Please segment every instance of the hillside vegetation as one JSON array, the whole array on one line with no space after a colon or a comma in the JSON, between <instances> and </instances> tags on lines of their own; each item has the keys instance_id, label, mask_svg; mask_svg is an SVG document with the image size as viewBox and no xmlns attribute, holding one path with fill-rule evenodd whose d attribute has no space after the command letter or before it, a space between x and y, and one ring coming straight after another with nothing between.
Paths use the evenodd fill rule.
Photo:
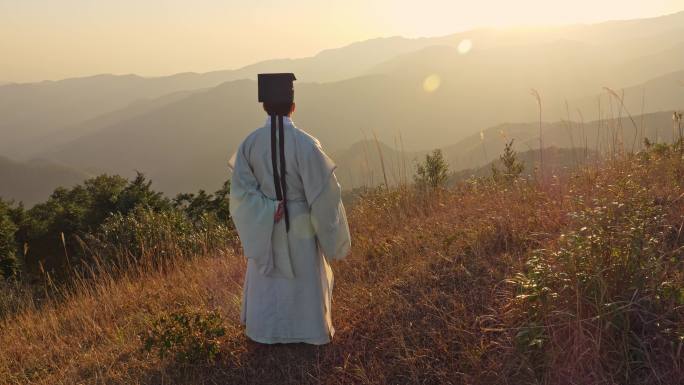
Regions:
<instances>
[{"instance_id":1,"label":"hillside vegetation","mask_svg":"<svg viewBox=\"0 0 684 385\"><path fill-rule=\"evenodd\" d=\"M336 275L333 314L337 331L333 343L326 346L263 346L247 341L238 320L245 261L236 247L198 249L194 256L174 252L173 239L160 237L160 245L149 245L127 265L95 267L95 278L80 278L69 288L55 289L46 281L47 299L30 301L0 322L0 384L140 384L311 383L348 384L420 383L435 384L677 384L684 376L684 262L681 257L684 216L684 169L681 143L675 146L655 145L635 155L617 155L614 160L588 164L575 174L554 176L544 180L522 179L502 171L510 177L470 179L446 190L407 186L366 191L348 207L353 240L353 254L333 267ZM195 341L193 355L159 355L143 345L161 332L172 349L177 341ZM180 326L164 330L176 320Z\"/></svg>"}]
</instances>

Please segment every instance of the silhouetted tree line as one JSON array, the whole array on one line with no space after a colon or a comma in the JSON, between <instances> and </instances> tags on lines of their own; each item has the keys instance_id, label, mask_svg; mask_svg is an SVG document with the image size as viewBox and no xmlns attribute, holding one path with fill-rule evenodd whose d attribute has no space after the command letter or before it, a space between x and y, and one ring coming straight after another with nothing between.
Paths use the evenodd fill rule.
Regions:
<instances>
[{"instance_id":1,"label":"silhouetted tree line","mask_svg":"<svg viewBox=\"0 0 684 385\"><path fill-rule=\"evenodd\" d=\"M70 270L84 267L93 253L110 254L121 252L135 256L137 244L144 244L145 238L150 236L150 229L159 228L178 233L189 242L199 238L194 233L220 227L224 232L213 233L214 237L231 232L231 225L228 203L230 185L228 180L214 195L201 190L197 193L182 193L171 199L151 188L151 181L139 172L132 181L117 175L102 175L86 180L81 184L71 188L56 188L47 201L28 209L22 205L0 200L0 275L6 279L20 279L32 281L49 271L53 277L64 277Z\"/></svg>"}]
</instances>

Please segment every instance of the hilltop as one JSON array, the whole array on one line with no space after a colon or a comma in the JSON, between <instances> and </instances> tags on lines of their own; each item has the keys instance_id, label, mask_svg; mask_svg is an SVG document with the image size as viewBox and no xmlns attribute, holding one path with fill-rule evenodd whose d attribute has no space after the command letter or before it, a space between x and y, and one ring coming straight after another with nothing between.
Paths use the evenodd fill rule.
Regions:
<instances>
[{"instance_id":1,"label":"hilltop","mask_svg":"<svg viewBox=\"0 0 684 385\"><path fill-rule=\"evenodd\" d=\"M485 178L457 184L453 189L430 192L406 186L391 190L378 189L364 193L348 209L353 238L353 254L335 266L334 319L337 333L332 344L325 346L261 346L247 341L237 321L245 263L236 247L186 257L173 254L174 244L160 244L144 253L136 263L123 271L103 269L95 280L78 280L71 291L57 293L46 303L26 302L19 312L4 319L0 336L0 382L14 384L105 383L111 384L322 383L352 384L365 383L602 383L675 384L684 374L682 348L684 333L682 262L678 255L684 241L679 237L684 206L681 153L678 147L660 145L616 160L590 164L574 175L560 175L543 183L521 179L502 185ZM216 361L187 365L143 351L141 339L159 317L178 311L202 314L215 308L224 328ZM156 267L160 250L171 251L166 262Z\"/></svg>"}]
</instances>

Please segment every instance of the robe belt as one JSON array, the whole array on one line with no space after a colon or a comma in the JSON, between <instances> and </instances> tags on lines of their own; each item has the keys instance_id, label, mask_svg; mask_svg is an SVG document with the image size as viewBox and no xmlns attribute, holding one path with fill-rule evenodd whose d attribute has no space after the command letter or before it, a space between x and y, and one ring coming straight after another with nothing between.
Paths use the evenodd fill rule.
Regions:
<instances>
[{"instance_id":1,"label":"robe belt","mask_svg":"<svg viewBox=\"0 0 684 385\"><path fill-rule=\"evenodd\" d=\"M273 114L271 117L271 153L274 183L277 200L282 202L286 226L286 231L289 231L289 214L287 208L287 195L285 175L286 175L285 157L284 150L284 132L283 115L277 115ZM278 142L279 146L280 174L278 171L278 160L276 147L277 143ZM276 115L278 119L278 129L276 130ZM278 132L279 139L276 142L276 131Z\"/></svg>"}]
</instances>

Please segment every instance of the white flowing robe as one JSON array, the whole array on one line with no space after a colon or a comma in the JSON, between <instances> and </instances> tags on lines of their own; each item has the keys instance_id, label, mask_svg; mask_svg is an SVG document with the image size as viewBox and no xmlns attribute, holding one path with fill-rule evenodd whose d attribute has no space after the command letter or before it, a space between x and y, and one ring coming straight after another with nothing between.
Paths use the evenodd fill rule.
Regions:
<instances>
[{"instance_id":1,"label":"white flowing robe","mask_svg":"<svg viewBox=\"0 0 684 385\"><path fill-rule=\"evenodd\" d=\"M246 326L246 334L252 340L263 343L286 343L301 342L313 344L328 344L334 333L331 317L331 303L333 284L333 274L328 261L345 258L350 248L350 236L345 212L341 199L341 190L334 173L336 166L323 151L318 140L295 126L289 118L284 118L287 208L291 227L287 233L284 218L277 223L273 220L277 205L271 158L270 116L264 126L251 133L240 146L230 163L233 170L230 199L230 210L248 261L242 299L241 320Z\"/></svg>"}]
</instances>

